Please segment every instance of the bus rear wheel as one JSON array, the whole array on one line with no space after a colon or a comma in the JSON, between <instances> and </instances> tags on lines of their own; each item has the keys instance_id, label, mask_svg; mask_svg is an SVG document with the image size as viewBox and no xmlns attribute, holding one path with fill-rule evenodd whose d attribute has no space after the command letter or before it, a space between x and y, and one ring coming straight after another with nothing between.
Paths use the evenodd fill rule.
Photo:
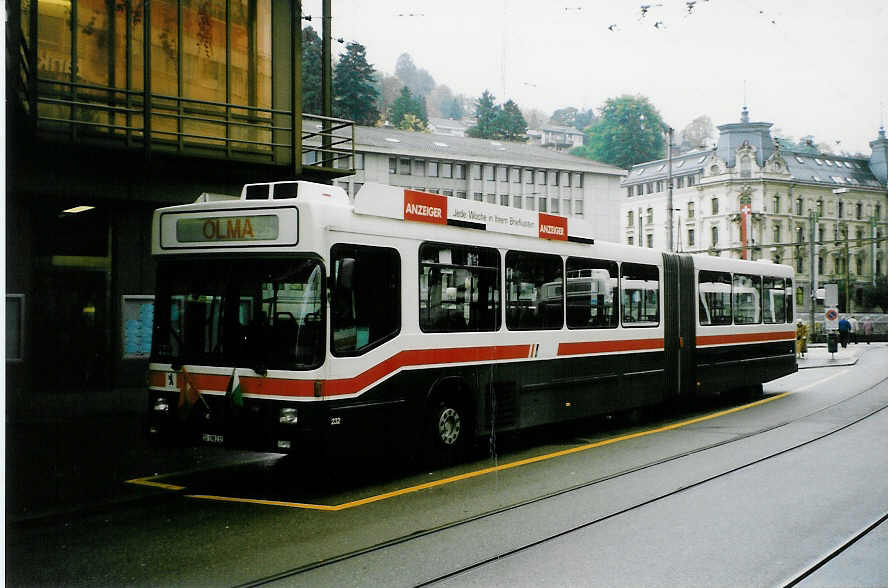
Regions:
<instances>
[{"instance_id":1,"label":"bus rear wheel","mask_svg":"<svg viewBox=\"0 0 888 588\"><path fill-rule=\"evenodd\" d=\"M426 435L427 456L429 461L435 465L450 464L455 462L464 456L468 443L469 431L467 415L462 405L458 403L451 397L443 397L432 401L427 414Z\"/></svg>"}]
</instances>

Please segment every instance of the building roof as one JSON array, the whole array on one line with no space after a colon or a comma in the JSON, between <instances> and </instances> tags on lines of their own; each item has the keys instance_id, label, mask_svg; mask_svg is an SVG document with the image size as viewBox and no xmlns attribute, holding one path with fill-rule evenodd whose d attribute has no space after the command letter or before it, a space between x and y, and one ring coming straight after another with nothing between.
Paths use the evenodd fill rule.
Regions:
<instances>
[{"instance_id":1,"label":"building roof","mask_svg":"<svg viewBox=\"0 0 888 588\"><path fill-rule=\"evenodd\" d=\"M868 159L839 156L826 153L813 154L804 152L800 153L791 152L780 152L789 169L791 180L821 184L827 184L833 187L843 187L856 188L860 187L881 188L881 184L872 173L869 167Z\"/></svg>"},{"instance_id":2,"label":"building roof","mask_svg":"<svg viewBox=\"0 0 888 588\"><path fill-rule=\"evenodd\" d=\"M462 161L537 168L541 167L624 176L626 171L618 167L565 153L556 152L531 144L452 136L447 136L377 127L356 126L355 131L355 150L362 151Z\"/></svg>"},{"instance_id":3,"label":"building roof","mask_svg":"<svg viewBox=\"0 0 888 588\"><path fill-rule=\"evenodd\" d=\"M624 185L643 183L667 178L668 167L666 158L634 165L623 182ZM713 149L686 152L672 157L672 173L674 177L702 172L705 160L715 151Z\"/></svg>"},{"instance_id":4,"label":"building roof","mask_svg":"<svg viewBox=\"0 0 888 588\"><path fill-rule=\"evenodd\" d=\"M584 135L583 131L579 130L574 127L555 125L545 124L540 126L540 130L545 131L556 133L562 133L574 135Z\"/></svg>"},{"instance_id":5,"label":"building roof","mask_svg":"<svg viewBox=\"0 0 888 588\"><path fill-rule=\"evenodd\" d=\"M725 162L728 168L736 167L736 150L745 145L755 148L756 160L760 167L776 152L787 164L789 181L831 187L882 189L886 186L874 175L870 159L863 157L838 156L827 153L819 153L814 148L798 149L781 149L785 144L771 139L770 130L772 123L762 122L750 122L748 110L744 105L740 122L717 126L720 133L717 147L713 149L697 150L672 157L672 175L677 176L703 171L706 160L712 155ZM630 169L622 185L632 185L667 178L667 161L662 159L638 164ZM884 138L870 144L874 146Z\"/></svg>"}]
</instances>

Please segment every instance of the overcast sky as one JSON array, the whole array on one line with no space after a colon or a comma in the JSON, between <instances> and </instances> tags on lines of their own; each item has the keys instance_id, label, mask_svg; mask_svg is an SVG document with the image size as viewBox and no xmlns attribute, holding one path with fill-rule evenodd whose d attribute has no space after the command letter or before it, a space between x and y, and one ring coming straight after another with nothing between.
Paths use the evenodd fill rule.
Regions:
<instances>
[{"instance_id":1,"label":"overcast sky","mask_svg":"<svg viewBox=\"0 0 888 588\"><path fill-rule=\"evenodd\" d=\"M868 142L876 138L880 122L888 118L888 0L794 0L765 2L758 0L697 0L690 14L685 0L643 1L651 6L643 18L640 1L423 0L403 1L332 0L333 36L363 43L375 68L392 75L398 55L407 51L418 67L428 70L438 84L447 84L453 91L476 97L489 88L500 103L511 97L523 108L539 108L549 115L560 106L600 107L607 98L629 93L647 95L667 123L679 130L696 117L706 113L716 125L738 121L745 94L752 120L772 122L785 135L797 139L807 133L839 150L870 152ZM318 17L310 23L320 32L321 0L303 0L303 13Z\"/></svg>"}]
</instances>

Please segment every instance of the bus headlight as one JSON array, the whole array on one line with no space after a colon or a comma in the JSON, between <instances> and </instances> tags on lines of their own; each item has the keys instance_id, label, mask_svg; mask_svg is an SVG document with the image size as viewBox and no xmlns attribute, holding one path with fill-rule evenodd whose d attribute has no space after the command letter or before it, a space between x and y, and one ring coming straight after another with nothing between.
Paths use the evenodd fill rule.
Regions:
<instances>
[{"instance_id":1,"label":"bus headlight","mask_svg":"<svg viewBox=\"0 0 888 588\"><path fill-rule=\"evenodd\" d=\"M164 413L169 412L170 408L169 403L166 398L162 397L157 397L154 402L153 407L153 411Z\"/></svg>"},{"instance_id":2,"label":"bus headlight","mask_svg":"<svg viewBox=\"0 0 888 588\"><path fill-rule=\"evenodd\" d=\"M282 424L296 424L298 420L297 409L295 408L281 408L279 415L279 422Z\"/></svg>"}]
</instances>

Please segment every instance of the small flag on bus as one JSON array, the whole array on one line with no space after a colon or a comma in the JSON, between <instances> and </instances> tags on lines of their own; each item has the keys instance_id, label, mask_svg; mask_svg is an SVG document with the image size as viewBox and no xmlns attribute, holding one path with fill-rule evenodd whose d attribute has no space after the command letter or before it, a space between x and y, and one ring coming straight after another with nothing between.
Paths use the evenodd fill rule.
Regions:
<instances>
[{"instance_id":1,"label":"small flag on bus","mask_svg":"<svg viewBox=\"0 0 888 588\"><path fill-rule=\"evenodd\" d=\"M200 396L200 392L196 387L193 382L184 365L182 368L183 377L178 402L178 407L181 408L187 403L189 408L195 404Z\"/></svg>"},{"instance_id":2,"label":"small flag on bus","mask_svg":"<svg viewBox=\"0 0 888 588\"><path fill-rule=\"evenodd\" d=\"M242 389L237 371L237 367L235 367L228 387L226 391L226 395L233 406L239 407L243 407Z\"/></svg>"}]
</instances>

